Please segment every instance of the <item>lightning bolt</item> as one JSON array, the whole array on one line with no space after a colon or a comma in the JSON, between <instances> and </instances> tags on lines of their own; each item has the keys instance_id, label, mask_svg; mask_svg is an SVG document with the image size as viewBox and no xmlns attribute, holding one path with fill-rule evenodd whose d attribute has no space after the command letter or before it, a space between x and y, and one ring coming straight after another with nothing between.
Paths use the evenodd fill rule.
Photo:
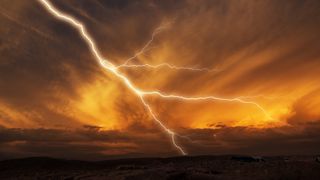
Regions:
<instances>
[{"instance_id":1,"label":"lightning bolt","mask_svg":"<svg viewBox=\"0 0 320 180\"><path fill-rule=\"evenodd\" d=\"M215 71L219 71L216 69L202 68L190 67L182 66L178 66L167 63L162 63L154 65L148 64L149 63L139 64L129 64L129 62L141 55L145 53L154 40L157 34L161 33L165 28L166 30L171 23L171 22L166 23L162 24L154 30L149 41L138 51L139 52L133 55L133 56L129 58L122 64L116 67L119 69L126 68L149 68L156 69L164 67L171 69L178 70L200 71L208 71L206 72Z\"/></svg>"},{"instance_id":2,"label":"lightning bolt","mask_svg":"<svg viewBox=\"0 0 320 180\"><path fill-rule=\"evenodd\" d=\"M134 85L129 79L129 78L119 72L119 66L116 66L107 59L103 57L96 46L95 42L88 32L84 24L75 18L57 9L50 1L46 0L37 0L51 15L60 20L67 23L76 29L85 41L89 47L95 59L99 65L120 79L141 101L141 102L150 115L158 124L171 138L172 143L175 148L183 155L187 154L181 146L177 144L175 138L177 134L165 126L160 119L156 116L151 107L145 100L145 96L158 96L162 98L169 99L174 99L186 101L200 101L209 100L218 101L237 102L245 104L250 104L254 105L264 113L268 117L270 117L266 111L258 104L254 102L248 101L243 100L239 98L222 98L213 96L195 97L190 97L178 95L173 95L167 94L157 91L144 91L134 86ZM154 38L154 36L161 30L157 29L153 34L151 40L145 45L143 49L147 48ZM179 69L180 68L167 64L162 65L157 66L167 66L167 67ZM139 52L136 55L126 61L124 65L131 60L138 56ZM144 65L147 66L153 67L150 65ZM144 50L139 51L143 52Z\"/></svg>"},{"instance_id":3,"label":"lightning bolt","mask_svg":"<svg viewBox=\"0 0 320 180\"><path fill-rule=\"evenodd\" d=\"M175 99L179 100L194 101L201 101L205 100L212 101L222 101L233 102L237 102L245 104L250 104L255 106L263 112L265 116L269 119L273 119L272 118L262 106L257 103L251 101L247 101L242 99L238 97L234 98L224 98L213 96L204 96L188 97L179 95L165 94L158 91L151 91L147 92L141 92L141 94L145 96L150 95L156 95L163 98Z\"/></svg>"},{"instance_id":4,"label":"lightning bolt","mask_svg":"<svg viewBox=\"0 0 320 180\"><path fill-rule=\"evenodd\" d=\"M142 49L138 51L135 55L127 59L122 65L126 65L132 60L138 57L139 55L144 54L147 49L152 43L154 40L156 35L160 33L160 32L168 27L169 23L164 23L166 24L163 24L156 28L153 32L151 36L151 39L144 45Z\"/></svg>"},{"instance_id":5,"label":"lightning bolt","mask_svg":"<svg viewBox=\"0 0 320 180\"><path fill-rule=\"evenodd\" d=\"M123 68L150 68L157 69L163 67L165 67L176 70L182 70L199 71L208 71L206 72L215 71L219 71L214 69L212 70L208 68L196 68L192 67L178 66L172 65L168 63L163 63L155 65L147 64L147 63L145 64L134 64L126 65L128 64L123 64L119 66L117 66L118 69Z\"/></svg>"}]
</instances>

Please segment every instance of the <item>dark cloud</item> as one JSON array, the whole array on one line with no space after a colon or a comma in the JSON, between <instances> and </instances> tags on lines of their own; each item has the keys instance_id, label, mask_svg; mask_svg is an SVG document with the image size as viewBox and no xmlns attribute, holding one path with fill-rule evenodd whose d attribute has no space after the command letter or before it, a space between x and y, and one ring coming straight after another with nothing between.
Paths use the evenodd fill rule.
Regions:
<instances>
[{"instance_id":1,"label":"dark cloud","mask_svg":"<svg viewBox=\"0 0 320 180\"><path fill-rule=\"evenodd\" d=\"M79 95L76 92L77 82L87 82L98 72L96 64L90 60L90 55L85 44L79 38L76 32L66 25L53 20L51 16L44 16L45 11L34 1L25 3L2 1L1 12L1 24L0 33L2 34L0 38L1 44L4 44L1 49L1 55L3 60L0 64L0 92L1 102L10 108L23 113L37 112L41 118L33 117L34 121L39 125L48 124L42 119L56 119L58 125L64 122L72 122L72 120L60 113L53 111L47 106L51 104L62 105L68 104L68 100L61 98L64 96L71 98L75 98Z\"/></svg>"},{"instance_id":2,"label":"dark cloud","mask_svg":"<svg viewBox=\"0 0 320 180\"><path fill-rule=\"evenodd\" d=\"M124 132L114 130L97 130L96 127L90 126L84 126L86 127L74 130L52 129L32 129L10 128L0 127L0 145L1 159L16 157L41 156L61 157L66 158L86 159L90 160L95 159L118 157L132 157L132 155L145 156L149 156L157 154L162 155L166 153L168 154L174 152L174 148L170 147L170 143L166 141L162 134L158 132L145 132L141 129L140 133ZM157 148L163 148L167 147L165 151L157 150ZM154 146L155 141L158 146Z\"/></svg>"},{"instance_id":3,"label":"dark cloud","mask_svg":"<svg viewBox=\"0 0 320 180\"><path fill-rule=\"evenodd\" d=\"M309 154L313 155L318 153L320 135L319 130L320 126L319 122L315 122L311 123L305 123L302 127L301 124L288 126L277 128L273 128L259 129L247 127L227 127L216 129L191 129L185 130L185 134L189 134L188 138L192 139L191 143L186 140L183 141L188 151L193 154L226 154L271 155L288 155Z\"/></svg>"},{"instance_id":4,"label":"dark cloud","mask_svg":"<svg viewBox=\"0 0 320 180\"><path fill-rule=\"evenodd\" d=\"M1 159L16 157L41 156L45 156L82 159L92 160L97 159L121 157L152 156L152 155L163 156L173 155L175 151L170 143L166 139L167 137L155 132L152 133L140 128L140 134L117 131L106 131L89 128L74 130L48 129L10 129L2 127L0 128ZM320 126L319 122L310 122L303 125L294 125L277 128L273 128L259 129L247 127L226 127L215 129L185 129L180 131L186 136L177 137L178 142L182 144L190 154L233 154L266 155L276 155L317 154L319 147L320 131Z\"/></svg>"}]
</instances>

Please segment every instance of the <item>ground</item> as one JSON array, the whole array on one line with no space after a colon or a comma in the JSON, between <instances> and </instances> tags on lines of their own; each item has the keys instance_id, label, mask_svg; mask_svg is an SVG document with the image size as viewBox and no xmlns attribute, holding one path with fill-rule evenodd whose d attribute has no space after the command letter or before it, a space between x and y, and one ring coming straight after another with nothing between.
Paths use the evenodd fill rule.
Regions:
<instances>
[{"instance_id":1,"label":"ground","mask_svg":"<svg viewBox=\"0 0 320 180\"><path fill-rule=\"evenodd\" d=\"M37 157L21 159L6 160L0 161L0 179L110 179L114 180L121 179L150 179L154 180L161 179L250 179L281 179L285 180L290 179L320 179L320 164L317 160L317 156L281 156L265 157L235 156L227 155L225 156L206 156L159 158L149 158L129 159L98 161L83 161L56 159L43 157Z\"/></svg>"}]
</instances>

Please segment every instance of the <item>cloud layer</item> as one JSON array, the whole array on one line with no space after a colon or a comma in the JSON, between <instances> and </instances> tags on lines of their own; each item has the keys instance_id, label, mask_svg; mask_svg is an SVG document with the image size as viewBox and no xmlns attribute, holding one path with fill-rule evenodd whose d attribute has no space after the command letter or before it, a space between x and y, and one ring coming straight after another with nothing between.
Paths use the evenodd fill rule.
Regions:
<instances>
[{"instance_id":1,"label":"cloud layer","mask_svg":"<svg viewBox=\"0 0 320 180\"><path fill-rule=\"evenodd\" d=\"M263 106L274 119L270 120L254 106L236 103L214 102L194 102L190 103L152 98L148 99L155 111L165 124L187 138L179 137L179 142L192 154L229 153L281 154L304 153L315 153L319 142L320 98L320 35L320 3L316 0L281 2L275 0L261 1L214 0L184 1L133 1L119 0L71 1L53 0L56 6L78 18L87 25L89 31L95 39L103 55L116 64L120 64L141 49L150 38L153 30L163 23L170 23L169 27L157 35L149 50L136 58L131 62L152 64L167 63L182 66L206 67L215 71L207 72L194 72L170 70L166 68L155 69L137 69L123 70L137 86L143 89L155 89L175 94L194 95L214 95L226 97L239 97L257 102ZM176 153L168 138L153 122L135 96L120 82L97 65L85 44L75 30L51 17L36 1L27 2L3 0L0 4L0 122L1 158L43 155L50 156L81 158L97 158L162 155L172 155Z\"/></svg>"}]
</instances>

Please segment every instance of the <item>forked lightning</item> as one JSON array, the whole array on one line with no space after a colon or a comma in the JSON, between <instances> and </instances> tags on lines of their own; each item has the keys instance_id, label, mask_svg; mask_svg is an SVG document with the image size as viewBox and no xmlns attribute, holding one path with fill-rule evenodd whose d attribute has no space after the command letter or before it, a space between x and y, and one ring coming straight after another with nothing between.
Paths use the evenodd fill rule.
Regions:
<instances>
[{"instance_id":1,"label":"forked lightning","mask_svg":"<svg viewBox=\"0 0 320 180\"><path fill-rule=\"evenodd\" d=\"M186 101L203 101L208 100L219 101L236 102L246 104L250 104L256 106L260 110L269 118L271 118L268 114L264 108L255 102L250 101L246 101L242 99L238 98L224 98L212 96L194 97L190 97L186 96L165 94L165 93L158 91L145 91L138 88L124 75L119 71L120 68L133 66L128 64L128 62L138 56L139 52L133 57L128 59L124 64L117 66L102 56L97 47L95 42L88 32L84 24L75 18L61 11L54 6L50 1L46 0L38 0L43 7L52 15L56 18L67 23L73 27L78 30L82 38L83 38L90 48L90 50L100 66L107 70L120 79L141 101L144 106L151 116L160 126L167 134L171 136L172 143L177 150L183 155L187 154L185 150L181 146L177 144L175 138L177 134L165 126L157 116L156 116L151 107L145 100L145 96L158 96L162 98L169 99L174 99ZM155 65L155 66L147 64L135 65L136 67L143 66L147 66L157 68L163 66L173 69L198 70L208 70L206 69L201 69L185 67L179 67L165 63L166 64ZM147 43L146 47L151 43L155 35L160 30L156 30L152 36L152 39ZM140 52L144 52L143 48Z\"/></svg>"}]
</instances>

